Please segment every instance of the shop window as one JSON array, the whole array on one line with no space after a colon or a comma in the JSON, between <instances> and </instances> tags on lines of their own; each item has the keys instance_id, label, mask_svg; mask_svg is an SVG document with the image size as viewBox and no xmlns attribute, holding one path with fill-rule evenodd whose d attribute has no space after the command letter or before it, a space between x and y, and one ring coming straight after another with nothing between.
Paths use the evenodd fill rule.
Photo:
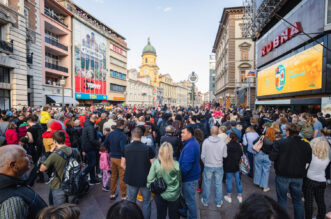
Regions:
<instances>
[{"instance_id":1,"label":"shop window","mask_svg":"<svg viewBox=\"0 0 331 219\"><path fill-rule=\"evenodd\" d=\"M10 72L9 68L0 67L0 82L5 83L10 83Z\"/></svg>"},{"instance_id":2,"label":"shop window","mask_svg":"<svg viewBox=\"0 0 331 219\"><path fill-rule=\"evenodd\" d=\"M248 60L248 50L246 49L242 49L241 52L241 60Z\"/></svg>"},{"instance_id":3,"label":"shop window","mask_svg":"<svg viewBox=\"0 0 331 219\"><path fill-rule=\"evenodd\" d=\"M10 107L10 90L8 90L0 89L0 109L5 110L9 109Z\"/></svg>"}]
</instances>

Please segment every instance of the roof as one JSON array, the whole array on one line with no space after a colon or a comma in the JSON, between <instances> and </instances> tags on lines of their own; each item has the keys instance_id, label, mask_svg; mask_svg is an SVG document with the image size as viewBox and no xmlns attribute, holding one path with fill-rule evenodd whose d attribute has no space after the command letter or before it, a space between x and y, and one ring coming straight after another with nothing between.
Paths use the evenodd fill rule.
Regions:
<instances>
[{"instance_id":1,"label":"roof","mask_svg":"<svg viewBox=\"0 0 331 219\"><path fill-rule=\"evenodd\" d=\"M215 54L217 46L223 30L223 25L225 22L228 16L227 16L229 11L231 10L235 10L239 9L243 10L245 8L241 6L237 6L239 7L228 7L223 9L223 11L221 19L219 23L219 27L217 33L216 38L214 43L212 52L214 52Z\"/></svg>"},{"instance_id":2,"label":"roof","mask_svg":"<svg viewBox=\"0 0 331 219\"><path fill-rule=\"evenodd\" d=\"M152 53L156 55L156 51L154 47L151 45L150 40L148 37L148 42L146 46L145 46L143 50L143 54L148 53Z\"/></svg>"}]
</instances>

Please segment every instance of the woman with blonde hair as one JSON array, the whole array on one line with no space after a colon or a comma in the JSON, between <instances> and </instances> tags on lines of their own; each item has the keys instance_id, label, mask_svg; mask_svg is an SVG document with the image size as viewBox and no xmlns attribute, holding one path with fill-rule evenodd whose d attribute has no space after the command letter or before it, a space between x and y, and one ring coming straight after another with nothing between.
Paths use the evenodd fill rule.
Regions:
<instances>
[{"instance_id":1,"label":"woman with blonde hair","mask_svg":"<svg viewBox=\"0 0 331 219\"><path fill-rule=\"evenodd\" d=\"M324 137L319 137L313 139L310 143L312 150L312 159L307 172L307 176L304 181L303 188L304 195L305 201L304 205L305 207L305 218L313 218L313 198L315 198L317 204L318 210L317 219L322 219L325 217L326 211L324 196L326 185L325 169L326 169L329 163L331 158L329 153L330 147L328 142Z\"/></svg>"},{"instance_id":2,"label":"woman with blonde hair","mask_svg":"<svg viewBox=\"0 0 331 219\"><path fill-rule=\"evenodd\" d=\"M157 219L165 219L167 216L167 211L169 219L180 219L177 211L179 207L179 201L181 182L181 174L180 170L179 163L173 159L173 148L171 144L165 141L160 147L158 155L158 159L153 162L148 175L147 180L147 188L150 188L151 184L157 179L162 177L167 186L166 190L160 194L155 194L155 200L157 208Z\"/></svg>"}]
</instances>

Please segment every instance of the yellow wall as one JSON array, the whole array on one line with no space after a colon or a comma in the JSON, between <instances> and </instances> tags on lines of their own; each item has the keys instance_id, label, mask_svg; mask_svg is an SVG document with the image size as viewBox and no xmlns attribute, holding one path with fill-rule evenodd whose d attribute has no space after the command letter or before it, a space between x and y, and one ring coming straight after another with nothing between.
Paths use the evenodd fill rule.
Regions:
<instances>
[{"instance_id":1,"label":"yellow wall","mask_svg":"<svg viewBox=\"0 0 331 219\"><path fill-rule=\"evenodd\" d=\"M151 85L155 86L159 86L159 69L156 63L156 55L155 55L151 53L144 53L142 57L142 64L140 67L140 75L142 76L146 76L146 75L150 76L151 80ZM147 63L146 61L147 58Z\"/></svg>"}]
</instances>

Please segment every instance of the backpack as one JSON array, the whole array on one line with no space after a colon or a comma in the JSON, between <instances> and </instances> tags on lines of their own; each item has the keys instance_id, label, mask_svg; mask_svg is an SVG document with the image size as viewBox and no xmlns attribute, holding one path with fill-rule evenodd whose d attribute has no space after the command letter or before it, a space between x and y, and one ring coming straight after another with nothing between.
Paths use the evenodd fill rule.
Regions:
<instances>
[{"instance_id":1,"label":"backpack","mask_svg":"<svg viewBox=\"0 0 331 219\"><path fill-rule=\"evenodd\" d=\"M41 126L39 126L38 129L38 136L34 143L35 145L38 149L38 150L42 151L43 154L45 152L45 148L43 142L43 136L42 138L43 131Z\"/></svg>"},{"instance_id":2,"label":"backpack","mask_svg":"<svg viewBox=\"0 0 331 219\"><path fill-rule=\"evenodd\" d=\"M163 121L162 121L159 126L159 130L160 136L164 136L166 133L165 129L166 129L167 124L167 120Z\"/></svg>"},{"instance_id":3,"label":"backpack","mask_svg":"<svg viewBox=\"0 0 331 219\"><path fill-rule=\"evenodd\" d=\"M87 182L87 178L83 176L83 172L79 163L75 157L77 157L79 153L76 149L72 148L72 152L69 156L61 150L56 151L56 153L64 159L66 160L62 179L61 184L61 190L63 190L66 195L82 195L88 192L89 186ZM57 174L55 170L55 173L59 179L61 179Z\"/></svg>"}]
</instances>

